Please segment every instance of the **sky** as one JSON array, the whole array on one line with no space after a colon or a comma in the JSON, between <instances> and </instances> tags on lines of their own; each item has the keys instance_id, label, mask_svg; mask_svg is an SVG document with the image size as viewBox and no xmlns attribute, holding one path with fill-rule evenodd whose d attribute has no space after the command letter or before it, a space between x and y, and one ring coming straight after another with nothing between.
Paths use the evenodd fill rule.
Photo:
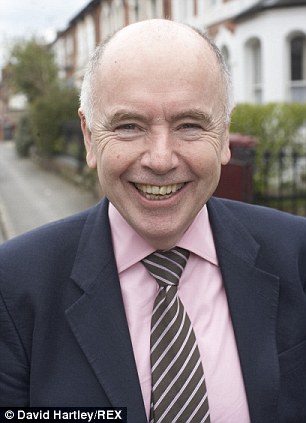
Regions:
<instances>
[{"instance_id":1,"label":"sky","mask_svg":"<svg viewBox=\"0 0 306 423\"><path fill-rule=\"evenodd\" d=\"M9 46L17 39L24 38L30 38L35 35L41 37L49 41L53 40L57 31L65 29L72 18L90 2L90 0L0 0L0 68L3 66L8 55Z\"/></svg>"}]
</instances>

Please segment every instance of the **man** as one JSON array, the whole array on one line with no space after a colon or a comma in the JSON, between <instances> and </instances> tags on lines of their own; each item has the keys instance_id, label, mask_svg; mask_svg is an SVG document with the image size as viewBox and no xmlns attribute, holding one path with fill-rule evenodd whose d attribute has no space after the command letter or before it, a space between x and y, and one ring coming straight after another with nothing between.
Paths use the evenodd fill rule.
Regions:
<instances>
[{"instance_id":1,"label":"man","mask_svg":"<svg viewBox=\"0 0 306 423\"><path fill-rule=\"evenodd\" d=\"M0 404L14 406L126 406L130 423L151 421L198 422L306 422L306 223L305 219L258 207L211 198L219 180L220 170L230 159L228 135L232 105L228 75L218 51L207 39L188 27L171 21L153 20L130 25L115 34L104 47L99 47L89 65L82 86L80 115L89 166L97 169L102 189L107 198L91 210L36 230L3 245L0 250L1 323L0 338ZM150 332L156 305L155 300L161 291L150 268L155 257L167 255L168 250L186 258L174 301L189 323L188 333L195 333L193 349L198 355L197 370L188 372L185 361L172 379L167 372L159 398L155 398L158 383L153 377L158 364L150 359ZM203 401L196 406L188 398L170 415L181 393L177 391L159 418L154 414L183 373L186 381L180 382L178 389L182 391L198 371ZM170 325L161 337L169 343L158 353L157 362L165 359L179 335L167 341ZM178 351L168 366L181 357ZM205 417L198 417L203 404ZM151 344L151 355L156 346Z\"/></svg>"}]
</instances>

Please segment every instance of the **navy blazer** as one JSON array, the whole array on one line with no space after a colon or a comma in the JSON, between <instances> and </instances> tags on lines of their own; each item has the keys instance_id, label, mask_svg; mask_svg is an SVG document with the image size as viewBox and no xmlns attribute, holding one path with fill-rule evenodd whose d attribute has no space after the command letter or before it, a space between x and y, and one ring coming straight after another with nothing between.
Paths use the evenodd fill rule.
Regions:
<instances>
[{"instance_id":1,"label":"navy blazer","mask_svg":"<svg viewBox=\"0 0 306 423\"><path fill-rule=\"evenodd\" d=\"M98 407L109 406L128 407L128 423L143 423L147 421L122 299L114 255L108 218L108 202L103 200L98 205L79 214L45 226L9 241L0 247L0 406L53 406ZM306 422L306 219L289 215L269 209L218 199L211 199L207 204L237 343L251 419L253 423Z\"/></svg>"}]
</instances>

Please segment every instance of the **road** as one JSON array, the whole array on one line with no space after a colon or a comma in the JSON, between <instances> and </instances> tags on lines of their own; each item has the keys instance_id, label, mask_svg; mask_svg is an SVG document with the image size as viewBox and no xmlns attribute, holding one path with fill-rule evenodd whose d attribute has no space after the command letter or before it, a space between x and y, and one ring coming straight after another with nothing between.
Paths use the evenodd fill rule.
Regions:
<instances>
[{"instance_id":1,"label":"road","mask_svg":"<svg viewBox=\"0 0 306 423\"><path fill-rule=\"evenodd\" d=\"M29 159L25 158L19 158L16 154L13 142L0 142L0 242L6 239L8 239L48 222L53 221L82 210L94 204L97 200L92 193L88 192L72 183L65 180L56 174L43 170L35 163Z\"/></svg>"}]
</instances>

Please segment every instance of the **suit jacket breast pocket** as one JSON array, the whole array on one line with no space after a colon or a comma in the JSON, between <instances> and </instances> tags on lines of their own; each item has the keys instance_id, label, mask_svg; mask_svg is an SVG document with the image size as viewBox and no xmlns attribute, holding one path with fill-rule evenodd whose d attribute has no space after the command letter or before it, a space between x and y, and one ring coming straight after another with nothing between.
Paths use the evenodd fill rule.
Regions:
<instances>
[{"instance_id":1,"label":"suit jacket breast pocket","mask_svg":"<svg viewBox=\"0 0 306 423\"><path fill-rule=\"evenodd\" d=\"M278 405L278 410L279 422L293 423L306 422L306 340L290 349L280 354L279 358L280 368L280 393Z\"/></svg>"}]
</instances>

